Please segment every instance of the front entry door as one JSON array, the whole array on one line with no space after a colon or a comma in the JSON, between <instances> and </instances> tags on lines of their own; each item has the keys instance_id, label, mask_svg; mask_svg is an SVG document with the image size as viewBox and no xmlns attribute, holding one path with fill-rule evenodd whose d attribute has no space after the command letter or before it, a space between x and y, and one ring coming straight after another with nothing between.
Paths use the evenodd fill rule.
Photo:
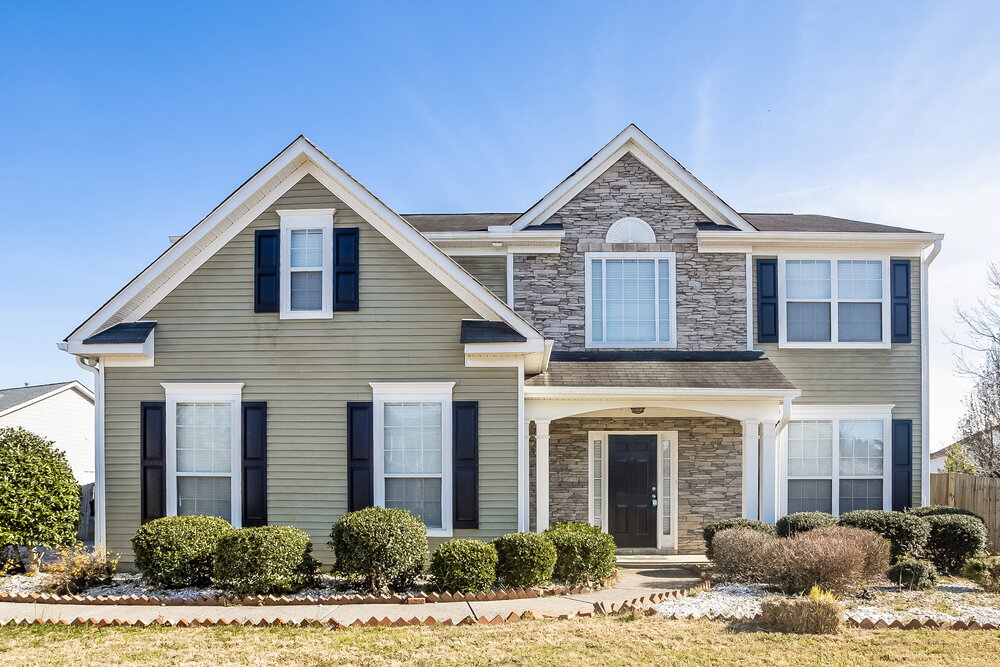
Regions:
<instances>
[{"instance_id":1,"label":"front entry door","mask_svg":"<svg viewBox=\"0 0 1000 667\"><path fill-rule=\"evenodd\" d=\"M659 496L657 486L657 437L653 435L608 435L608 520L609 532L615 539L618 547L625 548L657 547L657 512L654 499Z\"/></svg>"}]
</instances>

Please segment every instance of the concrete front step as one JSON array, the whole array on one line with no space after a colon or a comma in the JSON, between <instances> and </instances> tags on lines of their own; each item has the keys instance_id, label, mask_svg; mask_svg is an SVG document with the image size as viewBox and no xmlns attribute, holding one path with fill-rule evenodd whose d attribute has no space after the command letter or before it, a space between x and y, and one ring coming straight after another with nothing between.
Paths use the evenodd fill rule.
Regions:
<instances>
[{"instance_id":1,"label":"concrete front step","mask_svg":"<svg viewBox=\"0 0 1000 667\"><path fill-rule=\"evenodd\" d=\"M703 566L709 563L708 558L703 555L652 554L618 554L616 558L618 567L622 569L646 569L660 567L693 566Z\"/></svg>"}]
</instances>

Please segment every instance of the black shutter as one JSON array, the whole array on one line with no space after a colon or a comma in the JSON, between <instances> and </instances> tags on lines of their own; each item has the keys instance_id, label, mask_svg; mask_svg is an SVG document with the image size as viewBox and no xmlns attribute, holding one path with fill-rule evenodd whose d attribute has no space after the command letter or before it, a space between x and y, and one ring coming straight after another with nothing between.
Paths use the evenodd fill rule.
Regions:
<instances>
[{"instance_id":1,"label":"black shutter","mask_svg":"<svg viewBox=\"0 0 1000 667\"><path fill-rule=\"evenodd\" d=\"M891 476L892 484L891 491L892 507L893 511L901 511L912 506L912 438L913 425L911 420L892 420L892 472Z\"/></svg>"},{"instance_id":2,"label":"black shutter","mask_svg":"<svg viewBox=\"0 0 1000 667\"><path fill-rule=\"evenodd\" d=\"M374 505L374 484L372 460L373 456L373 418L374 410L372 402L348 402L347 407L348 506L348 511L355 511Z\"/></svg>"},{"instance_id":3,"label":"black shutter","mask_svg":"<svg viewBox=\"0 0 1000 667\"><path fill-rule=\"evenodd\" d=\"M280 276L279 270L280 256L280 230L272 229L256 230L255 235L254 270L254 311L259 313L264 312L279 312Z\"/></svg>"},{"instance_id":4,"label":"black shutter","mask_svg":"<svg viewBox=\"0 0 1000 667\"><path fill-rule=\"evenodd\" d=\"M758 343L778 342L778 320L779 316L778 297L777 259L771 258L757 259L757 299Z\"/></svg>"},{"instance_id":5,"label":"black shutter","mask_svg":"<svg viewBox=\"0 0 1000 667\"><path fill-rule=\"evenodd\" d=\"M164 402L140 402L140 419L141 441L140 445L141 483L140 519L142 523L166 516L166 483L165 460L166 406Z\"/></svg>"},{"instance_id":6,"label":"black shutter","mask_svg":"<svg viewBox=\"0 0 1000 667\"><path fill-rule=\"evenodd\" d=\"M242 527L265 526L267 523L267 402L242 402Z\"/></svg>"},{"instance_id":7,"label":"black shutter","mask_svg":"<svg viewBox=\"0 0 1000 667\"><path fill-rule=\"evenodd\" d=\"M455 401L453 405L453 485L454 528L479 528L478 513L478 401Z\"/></svg>"},{"instance_id":8,"label":"black shutter","mask_svg":"<svg viewBox=\"0 0 1000 667\"><path fill-rule=\"evenodd\" d=\"M334 229L334 290L333 311L359 311L359 228L354 228Z\"/></svg>"},{"instance_id":9,"label":"black shutter","mask_svg":"<svg viewBox=\"0 0 1000 667\"><path fill-rule=\"evenodd\" d=\"M892 343L911 343L911 303L910 280L910 260L891 260L891 321Z\"/></svg>"}]
</instances>

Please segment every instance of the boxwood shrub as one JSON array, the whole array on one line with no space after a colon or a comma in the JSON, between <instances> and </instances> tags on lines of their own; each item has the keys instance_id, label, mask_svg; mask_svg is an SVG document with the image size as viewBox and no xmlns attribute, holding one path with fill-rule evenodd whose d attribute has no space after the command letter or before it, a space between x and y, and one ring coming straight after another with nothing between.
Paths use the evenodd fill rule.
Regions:
<instances>
[{"instance_id":1,"label":"boxwood shrub","mask_svg":"<svg viewBox=\"0 0 1000 667\"><path fill-rule=\"evenodd\" d=\"M734 518L732 519L727 519L708 524L703 529L703 536L706 546L706 554L709 559L713 558L712 541L716 533L732 528L741 527L759 531L773 536L776 532L774 526L762 521L743 518Z\"/></svg>"},{"instance_id":2,"label":"boxwood shrub","mask_svg":"<svg viewBox=\"0 0 1000 667\"><path fill-rule=\"evenodd\" d=\"M440 591L457 592L476 592L490 590L496 582L496 570L498 559L497 551L492 544L470 539L454 539L444 543L435 550L431 557L430 569L435 585Z\"/></svg>"},{"instance_id":3,"label":"boxwood shrub","mask_svg":"<svg viewBox=\"0 0 1000 667\"><path fill-rule=\"evenodd\" d=\"M818 512L803 512L793 513L780 518L775 525L778 537L786 537L818 528L834 527L837 523L837 519L830 513Z\"/></svg>"},{"instance_id":4,"label":"boxwood shrub","mask_svg":"<svg viewBox=\"0 0 1000 667\"><path fill-rule=\"evenodd\" d=\"M910 556L903 556L888 570L887 577L892 583L909 590L929 590L935 587L937 579L937 571L933 564L928 561L914 558Z\"/></svg>"},{"instance_id":5,"label":"boxwood shrub","mask_svg":"<svg viewBox=\"0 0 1000 667\"><path fill-rule=\"evenodd\" d=\"M334 572L353 580L362 592L379 593L388 590L402 592L412 587L415 580L423 571L428 555L428 545L426 527L422 521L407 510L392 508L371 507L345 514L333 525L329 545L335 552Z\"/></svg>"},{"instance_id":6,"label":"boxwood shrub","mask_svg":"<svg viewBox=\"0 0 1000 667\"><path fill-rule=\"evenodd\" d=\"M854 510L841 515L838 525L855 527L876 532L890 541L892 556L897 559L905 555L920 556L930 535L930 524L925 518L908 513L878 510Z\"/></svg>"},{"instance_id":7,"label":"boxwood shrub","mask_svg":"<svg viewBox=\"0 0 1000 667\"><path fill-rule=\"evenodd\" d=\"M985 524L985 519L981 516L967 509L941 505L930 505L920 507L910 508L907 512L915 515L925 517L937 515L961 515L974 517Z\"/></svg>"},{"instance_id":8,"label":"boxwood shrub","mask_svg":"<svg viewBox=\"0 0 1000 667\"><path fill-rule=\"evenodd\" d=\"M551 581L557 557L556 549L552 542L546 535L530 532L523 532L500 536L492 541L498 557L496 572L499 583L503 586L511 588L525 588L543 585Z\"/></svg>"},{"instance_id":9,"label":"boxwood shrub","mask_svg":"<svg viewBox=\"0 0 1000 667\"><path fill-rule=\"evenodd\" d=\"M616 566L615 550L616 546L612 536L589 524L578 522L558 522L543 533L554 543L556 551L556 561L553 572L553 579L560 582L574 585L601 581L611 576Z\"/></svg>"},{"instance_id":10,"label":"boxwood shrub","mask_svg":"<svg viewBox=\"0 0 1000 667\"><path fill-rule=\"evenodd\" d=\"M132 547L135 557L135 566L147 584L159 588L179 588L191 586L208 586L211 582L214 558L218 542L224 537L235 532L234 527L222 518L211 516L194 515L163 517L149 522L141 526L131 540Z\"/></svg>"},{"instance_id":11,"label":"boxwood shrub","mask_svg":"<svg viewBox=\"0 0 1000 667\"><path fill-rule=\"evenodd\" d=\"M958 514L935 514L924 517L931 525L930 535L923 553L937 568L939 572L947 574L958 574L967 560L986 550L988 534L985 524L974 516Z\"/></svg>"},{"instance_id":12,"label":"boxwood shrub","mask_svg":"<svg viewBox=\"0 0 1000 667\"><path fill-rule=\"evenodd\" d=\"M308 535L297 528L289 526L262 526L242 528L222 537L217 545L212 580L215 586L242 595L279 594L298 591L315 583L319 564L312 556L312 544Z\"/></svg>"}]
</instances>

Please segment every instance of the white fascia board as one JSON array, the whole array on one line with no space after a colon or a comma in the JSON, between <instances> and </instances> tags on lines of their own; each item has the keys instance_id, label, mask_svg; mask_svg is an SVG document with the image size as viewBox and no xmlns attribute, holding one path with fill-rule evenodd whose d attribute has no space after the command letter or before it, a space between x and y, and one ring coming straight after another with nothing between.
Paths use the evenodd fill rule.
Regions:
<instances>
[{"instance_id":1,"label":"white fascia board","mask_svg":"<svg viewBox=\"0 0 1000 667\"><path fill-rule=\"evenodd\" d=\"M565 235L564 231L541 230L537 231L527 230L516 232L507 227L492 227L486 232L430 232L422 234L449 255L535 254L558 254L561 249L561 242Z\"/></svg>"},{"instance_id":2,"label":"white fascia board","mask_svg":"<svg viewBox=\"0 0 1000 667\"><path fill-rule=\"evenodd\" d=\"M45 400L69 390L76 390L92 403L94 402L94 394L86 387L77 381L72 381L47 393L28 400L0 412L0 418Z\"/></svg>"},{"instance_id":3,"label":"white fascia board","mask_svg":"<svg viewBox=\"0 0 1000 667\"><path fill-rule=\"evenodd\" d=\"M538 399L549 398L576 399L583 398L606 398L619 399L624 397L665 398L680 399L688 397L693 398L701 398L710 397L725 400L772 398L782 399L786 397L795 398L801 395L801 390L706 388L617 387L581 387L571 386L547 387L525 386L525 397Z\"/></svg>"},{"instance_id":4,"label":"white fascia board","mask_svg":"<svg viewBox=\"0 0 1000 667\"><path fill-rule=\"evenodd\" d=\"M663 180L685 197L715 223L731 226L744 231L755 230L740 215L634 125L629 125L589 160L512 223L511 227L518 230L544 222L588 185L598 178L625 154L630 153Z\"/></svg>"},{"instance_id":5,"label":"white fascia board","mask_svg":"<svg viewBox=\"0 0 1000 667\"><path fill-rule=\"evenodd\" d=\"M923 251L943 238L942 234L921 233L842 232L751 232L699 231L698 236L698 252L742 253L760 254L794 251L836 252L845 248L878 250L894 256L920 256Z\"/></svg>"}]
</instances>

